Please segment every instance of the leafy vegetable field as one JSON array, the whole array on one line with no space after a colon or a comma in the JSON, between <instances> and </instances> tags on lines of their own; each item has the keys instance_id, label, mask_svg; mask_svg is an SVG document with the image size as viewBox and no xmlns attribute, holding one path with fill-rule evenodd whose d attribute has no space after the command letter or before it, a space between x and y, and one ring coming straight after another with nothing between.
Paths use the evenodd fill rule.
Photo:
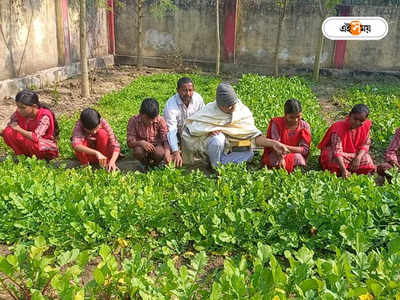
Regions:
<instances>
[{"instance_id":1,"label":"leafy vegetable field","mask_svg":"<svg viewBox=\"0 0 400 300\"><path fill-rule=\"evenodd\" d=\"M400 299L400 293L400 174L392 171L393 181L392 185L376 186L373 177L353 176L345 180L322 171L295 172L290 175L281 170L248 170L245 165L232 165L220 168L215 176L207 176L199 171L192 172L168 167L145 173L107 173L103 170L54 168L34 159L23 159L17 164L10 158L0 164L0 241L12 245L12 254L0 258L0 284L5 294L12 294L18 299L296 299ZM313 152L327 126L322 119L316 98L300 78L273 78L245 74L235 88L242 101L252 109L258 128L265 131L270 117L282 114L283 104L291 96L302 102L305 119L310 122L313 132ZM155 96L163 104L174 91L178 75L164 75L141 78L120 92L105 96L97 107L115 129L121 144L125 141L125 128L130 115L136 113L143 97ZM219 78L192 75L198 90L208 102L212 101ZM69 134L76 119L61 121L63 133L61 151L70 157Z\"/></svg>"}]
</instances>

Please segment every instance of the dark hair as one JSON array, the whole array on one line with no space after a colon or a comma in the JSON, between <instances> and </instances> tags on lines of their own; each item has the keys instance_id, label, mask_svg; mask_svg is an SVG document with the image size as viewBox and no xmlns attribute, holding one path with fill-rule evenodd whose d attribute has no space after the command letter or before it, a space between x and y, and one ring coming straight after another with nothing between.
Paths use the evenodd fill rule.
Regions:
<instances>
[{"instance_id":1,"label":"dark hair","mask_svg":"<svg viewBox=\"0 0 400 300\"><path fill-rule=\"evenodd\" d=\"M178 89L182 87L184 84L191 83L193 84L192 79L191 79L187 77L183 77L179 79L177 83L177 87Z\"/></svg>"},{"instance_id":2,"label":"dark hair","mask_svg":"<svg viewBox=\"0 0 400 300\"><path fill-rule=\"evenodd\" d=\"M288 100L287 100L284 105L284 113L287 114L294 114L302 112L302 108L300 102L297 100L293 98Z\"/></svg>"},{"instance_id":3,"label":"dark hair","mask_svg":"<svg viewBox=\"0 0 400 300\"><path fill-rule=\"evenodd\" d=\"M101 118L100 113L93 109L87 108L83 110L80 115L80 119L82 123L84 128L88 130L92 130L98 126Z\"/></svg>"},{"instance_id":4,"label":"dark hair","mask_svg":"<svg viewBox=\"0 0 400 300\"><path fill-rule=\"evenodd\" d=\"M361 113L365 113L367 118L370 112L368 106L364 104L356 104L352 109L350 112L350 116L352 114Z\"/></svg>"},{"instance_id":5,"label":"dark hair","mask_svg":"<svg viewBox=\"0 0 400 300\"><path fill-rule=\"evenodd\" d=\"M158 116L159 112L159 105L157 101L153 98L146 98L142 103L140 109L140 114L144 114L148 116L149 118L153 119Z\"/></svg>"},{"instance_id":6,"label":"dark hair","mask_svg":"<svg viewBox=\"0 0 400 300\"><path fill-rule=\"evenodd\" d=\"M31 106L35 105L39 108L44 108L50 111L53 117L54 123L54 138L58 140L60 130L59 129L58 123L52 110L45 104L39 101L39 97L38 94L30 90L23 90L16 94L15 101L19 102L27 106Z\"/></svg>"}]
</instances>

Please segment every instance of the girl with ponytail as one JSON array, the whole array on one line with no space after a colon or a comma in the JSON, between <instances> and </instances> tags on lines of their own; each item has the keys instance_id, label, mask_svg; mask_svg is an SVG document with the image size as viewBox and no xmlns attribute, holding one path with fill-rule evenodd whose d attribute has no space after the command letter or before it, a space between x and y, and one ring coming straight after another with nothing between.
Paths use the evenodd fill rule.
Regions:
<instances>
[{"instance_id":1,"label":"girl with ponytail","mask_svg":"<svg viewBox=\"0 0 400 300\"><path fill-rule=\"evenodd\" d=\"M5 129L0 130L0 134L3 138L6 144L11 147L16 155L36 156L39 159L43 159L50 160L59 156L57 141L59 134L59 127L53 112L45 105L39 102L39 97L35 92L28 90L23 90L17 94L15 98L17 109L11 116L10 121Z\"/></svg>"}]
</instances>

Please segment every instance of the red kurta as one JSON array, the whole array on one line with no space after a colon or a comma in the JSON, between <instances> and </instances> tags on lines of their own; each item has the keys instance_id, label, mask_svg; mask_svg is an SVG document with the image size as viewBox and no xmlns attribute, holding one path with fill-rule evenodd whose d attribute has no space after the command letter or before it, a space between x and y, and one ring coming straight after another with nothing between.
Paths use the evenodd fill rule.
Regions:
<instances>
[{"instance_id":1,"label":"red kurta","mask_svg":"<svg viewBox=\"0 0 400 300\"><path fill-rule=\"evenodd\" d=\"M34 119L30 119L22 116L17 111L12 115L10 123L15 122L23 129L32 133L32 140L24 136L9 126L6 127L2 135L6 144L10 146L14 151L16 155L25 155L30 156L34 155L40 159L52 159L58 156L58 148L56 140L54 136L55 128L55 123L53 115L50 110L43 108L39 108Z\"/></svg>"},{"instance_id":2,"label":"red kurta","mask_svg":"<svg viewBox=\"0 0 400 300\"><path fill-rule=\"evenodd\" d=\"M344 164L347 170L348 169L352 161L356 156L359 151L364 150L366 151L365 155L361 158L359 169L355 172L358 174L367 174L376 170L371 156L368 154L370 141L369 134L372 123L370 120L366 120L359 128L353 129L352 128L348 117L346 120L338 121L331 126L318 146L321 151L320 157L319 159L322 169L326 169L337 174L340 174L340 168L336 158L340 156L343 157Z\"/></svg>"},{"instance_id":3,"label":"red kurta","mask_svg":"<svg viewBox=\"0 0 400 300\"><path fill-rule=\"evenodd\" d=\"M302 120L299 123L297 128L293 130L289 130L286 126L286 122L284 117L277 117L271 119L267 132L267 138L277 140L285 145L298 147L299 146L303 147L302 153L289 153L284 156L285 162L285 168L288 172L292 172L295 166L300 165L305 165L309 152L309 148L311 141L311 134L308 123ZM274 155L274 151L269 148L264 148L264 152L262 158L262 163L268 167L271 168L277 167L277 161ZM273 131L273 126L276 126L278 130L278 136L274 136ZM296 155L301 157L301 159L296 159ZM298 162L302 160L302 163Z\"/></svg>"}]
</instances>

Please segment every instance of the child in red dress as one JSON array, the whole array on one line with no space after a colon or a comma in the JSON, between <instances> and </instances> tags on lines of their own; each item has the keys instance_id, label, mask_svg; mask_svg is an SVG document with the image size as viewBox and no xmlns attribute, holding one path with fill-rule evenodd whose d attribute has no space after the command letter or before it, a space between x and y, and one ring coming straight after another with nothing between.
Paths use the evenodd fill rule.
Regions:
<instances>
[{"instance_id":1,"label":"child in red dress","mask_svg":"<svg viewBox=\"0 0 400 300\"><path fill-rule=\"evenodd\" d=\"M39 102L39 97L35 92L28 90L23 90L17 94L15 98L17 109L11 116L10 121L5 129L0 130L0 134L3 138L6 144L11 147L16 155L36 156L39 159L43 159L50 160L59 156L59 152L57 142L59 131L58 124L52 111L42 103Z\"/></svg>"}]
</instances>

